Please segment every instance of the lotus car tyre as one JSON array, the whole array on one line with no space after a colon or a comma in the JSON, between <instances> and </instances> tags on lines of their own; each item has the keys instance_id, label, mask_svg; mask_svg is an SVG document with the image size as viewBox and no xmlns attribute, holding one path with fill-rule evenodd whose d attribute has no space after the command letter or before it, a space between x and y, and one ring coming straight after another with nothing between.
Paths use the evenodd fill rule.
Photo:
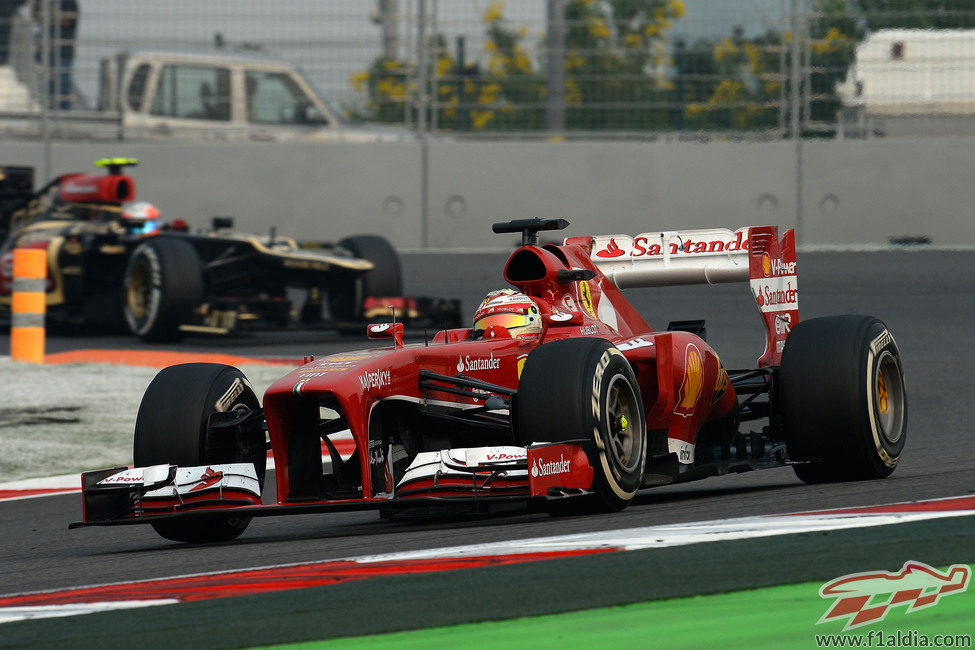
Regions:
<instances>
[{"instance_id":1,"label":"lotus car tyre","mask_svg":"<svg viewBox=\"0 0 975 650\"><path fill-rule=\"evenodd\" d=\"M518 443L527 446L535 442L558 442L583 439L593 441L594 489L599 510L621 510L632 500L640 487L646 456L645 418L639 388L632 368L621 352L604 339L580 338L546 343L533 350L526 359L515 400L515 430ZM557 508L552 514L562 514L562 508Z\"/></svg>"},{"instance_id":2,"label":"lotus car tyre","mask_svg":"<svg viewBox=\"0 0 975 650\"><path fill-rule=\"evenodd\" d=\"M169 238L160 237L150 239L135 249L130 257L123 280L123 311L126 323L131 332L145 341L172 341L180 338L180 326L196 306L203 301L204 287L201 265L195 249L187 242Z\"/></svg>"},{"instance_id":3,"label":"lotus car tyre","mask_svg":"<svg viewBox=\"0 0 975 650\"><path fill-rule=\"evenodd\" d=\"M374 268L363 275L350 277L342 285L329 289L329 308L332 319L340 321L353 321L360 320L362 316L362 302L367 297L402 296L402 277L399 259L395 250L385 238L375 235L358 235L343 239L338 244L359 258L373 262Z\"/></svg>"},{"instance_id":4,"label":"lotus car tyre","mask_svg":"<svg viewBox=\"0 0 975 650\"><path fill-rule=\"evenodd\" d=\"M211 416L216 413L235 413L242 417L260 411L260 403L245 376L236 368L219 364L192 363L167 367L159 372L146 390L138 412L134 440L134 463L136 467L169 464L186 467L223 463L249 462L254 464L262 489L266 470L266 438L263 425L235 429L214 427ZM184 542L216 542L232 540L241 534L252 518L229 515L208 515L152 523L154 529L164 538Z\"/></svg>"},{"instance_id":5,"label":"lotus car tyre","mask_svg":"<svg viewBox=\"0 0 975 650\"><path fill-rule=\"evenodd\" d=\"M901 358L893 337L883 322L869 316L847 315L812 319L800 322L790 332L783 351L779 373L778 403L786 444L797 476L806 483L883 478L891 474L895 468L905 444L907 433L907 399Z\"/></svg>"}]
</instances>

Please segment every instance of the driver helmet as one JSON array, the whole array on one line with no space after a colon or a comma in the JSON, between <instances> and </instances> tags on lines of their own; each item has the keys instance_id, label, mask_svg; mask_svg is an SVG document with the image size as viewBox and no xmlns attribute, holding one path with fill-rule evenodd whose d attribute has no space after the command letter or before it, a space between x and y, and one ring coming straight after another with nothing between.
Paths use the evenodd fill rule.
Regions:
<instances>
[{"instance_id":1,"label":"driver helmet","mask_svg":"<svg viewBox=\"0 0 975 650\"><path fill-rule=\"evenodd\" d=\"M529 296L510 289L502 289L488 293L475 312L473 326L475 330L487 331L494 327L503 327L515 338L538 336L542 329L542 318L537 306Z\"/></svg>"},{"instance_id":2,"label":"driver helmet","mask_svg":"<svg viewBox=\"0 0 975 650\"><path fill-rule=\"evenodd\" d=\"M160 212L157 207L150 203L145 201L136 201L123 204L122 209L122 217L131 232L138 234L150 234L159 230L159 222Z\"/></svg>"}]
</instances>

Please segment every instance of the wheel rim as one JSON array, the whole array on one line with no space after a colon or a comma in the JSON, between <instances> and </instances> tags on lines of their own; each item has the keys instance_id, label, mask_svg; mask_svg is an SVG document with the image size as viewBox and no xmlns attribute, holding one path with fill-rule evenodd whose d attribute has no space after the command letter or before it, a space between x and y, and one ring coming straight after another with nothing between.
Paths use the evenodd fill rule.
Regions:
<instances>
[{"instance_id":1,"label":"wheel rim","mask_svg":"<svg viewBox=\"0 0 975 650\"><path fill-rule=\"evenodd\" d=\"M149 301L151 270L145 261L139 260L133 266L130 273L126 297L128 308L133 317L140 321L145 318Z\"/></svg>"},{"instance_id":2,"label":"wheel rim","mask_svg":"<svg viewBox=\"0 0 975 650\"><path fill-rule=\"evenodd\" d=\"M608 438L608 449L616 464L627 472L633 471L641 461L640 444L642 425L636 396L629 382L625 376L618 374L611 380L607 394Z\"/></svg>"},{"instance_id":3,"label":"wheel rim","mask_svg":"<svg viewBox=\"0 0 975 650\"><path fill-rule=\"evenodd\" d=\"M876 421L885 440L892 445L897 443L901 437L904 414L905 394L902 376L896 360L891 351L884 351L877 362L874 379L874 410L876 414Z\"/></svg>"}]
</instances>

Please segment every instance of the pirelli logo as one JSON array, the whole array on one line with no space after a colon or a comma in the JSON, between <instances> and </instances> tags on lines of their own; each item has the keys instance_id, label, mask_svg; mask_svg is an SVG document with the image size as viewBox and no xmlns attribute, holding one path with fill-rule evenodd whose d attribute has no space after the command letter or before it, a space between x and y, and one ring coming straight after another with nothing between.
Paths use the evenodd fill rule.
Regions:
<instances>
[{"instance_id":1,"label":"pirelli logo","mask_svg":"<svg viewBox=\"0 0 975 650\"><path fill-rule=\"evenodd\" d=\"M871 342L870 347L871 351L875 354L889 345L893 342L893 338L889 331L885 329L880 335Z\"/></svg>"}]
</instances>

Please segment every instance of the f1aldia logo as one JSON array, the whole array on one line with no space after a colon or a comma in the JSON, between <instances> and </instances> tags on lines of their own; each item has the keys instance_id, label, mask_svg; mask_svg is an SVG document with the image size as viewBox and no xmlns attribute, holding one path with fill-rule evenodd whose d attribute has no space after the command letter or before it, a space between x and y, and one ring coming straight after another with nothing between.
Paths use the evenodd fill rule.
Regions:
<instances>
[{"instance_id":1,"label":"f1aldia logo","mask_svg":"<svg viewBox=\"0 0 975 650\"><path fill-rule=\"evenodd\" d=\"M906 613L912 613L918 610L936 605L943 596L961 593L967 589L970 578L970 568L966 565L952 565L943 573L928 565L915 561L907 561L899 572L874 571L845 575L824 584L819 591L821 597L825 599L833 598L837 599L816 624L847 618L843 631L884 620L891 608L902 605L907 607Z\"/></svg>"}]
</instances>

